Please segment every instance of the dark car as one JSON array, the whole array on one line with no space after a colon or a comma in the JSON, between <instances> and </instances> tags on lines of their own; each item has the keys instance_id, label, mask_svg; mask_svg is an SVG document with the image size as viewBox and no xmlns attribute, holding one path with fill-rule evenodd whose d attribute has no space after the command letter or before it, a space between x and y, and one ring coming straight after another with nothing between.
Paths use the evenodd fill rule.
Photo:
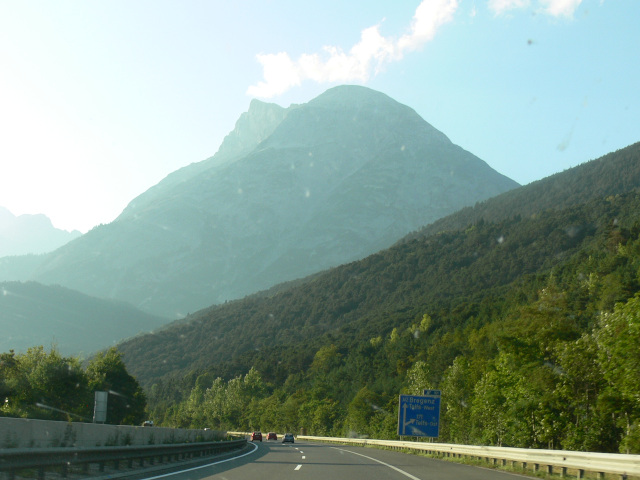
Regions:
<instances>
[{"instance_id":1,"label":"dark car","mask_svg":"<svg viewBox=\"0 0 640 480\"><path fill-rule=\"evenodd\" d=\"M267 440L277 440L277 434L273 432L269 432L267 436Z\"/></svg>"},{"instance_id":2,"label":"dark car","mask_svg":"<svg viewBox=\"0 0 640 480\"><path fill-rule=\"evenodd\" d=\"M252 441L258 441L262 442L262 433L257 431L252 433L251 438Z\"/></svg>"},{"instance_id":3,"label":"dark car","mask_svg":"<svg viewBox=\"0 0 640 480\"><path fill-rule=\"evenodd\" d=\"M288 443L286 442L294 443L294 438L293 434L289 433L286 433L283 438L282 443Z\"/></svg>"}]
</instances>

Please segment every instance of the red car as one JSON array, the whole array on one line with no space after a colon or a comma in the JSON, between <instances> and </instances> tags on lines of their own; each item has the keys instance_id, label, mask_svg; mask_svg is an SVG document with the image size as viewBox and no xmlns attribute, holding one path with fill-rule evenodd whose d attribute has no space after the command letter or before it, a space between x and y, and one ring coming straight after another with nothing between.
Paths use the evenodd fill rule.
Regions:
<instances>
[{"instance_id":1,"label":"red car","mask_svg":"<svg viewBox=\"0 0 640 480\"><path fill-rule=\"evenodd\" d=\"M272 432L269 432L267 438L267 440L277 440L277 436L276 433Z\"/></svg>"},{"instance_id":2,"label":"red car","mask_svg":"<svg viewBox=\"0 0 640 480\"><path fill-rule=\"evenodd\" d=\"M253 432L251 436L251 441L258 441L262 442L262 436L261 432L256 432L258 431L254 432Z\"/></svg>"}]
</instances>

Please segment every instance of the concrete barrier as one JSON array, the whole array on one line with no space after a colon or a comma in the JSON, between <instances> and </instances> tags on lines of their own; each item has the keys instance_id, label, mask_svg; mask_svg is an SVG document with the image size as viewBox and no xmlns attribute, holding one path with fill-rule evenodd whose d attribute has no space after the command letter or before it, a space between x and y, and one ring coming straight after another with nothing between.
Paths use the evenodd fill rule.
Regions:
<instances>
[{"instance_id":1,"label":"concrete barrier","mask_svg":"<svg viewBox=\"0 0 640 480\"><path fill-rule=\"evenodd\" d=\"M72 422L40 420L0 417L0 448L40 448L63 447L91 447L137 445L154 445L209 441L215 441L226 438L226 432L210 430L180 429L153 427L122 426Z\"/></svg>"}]
</instances>

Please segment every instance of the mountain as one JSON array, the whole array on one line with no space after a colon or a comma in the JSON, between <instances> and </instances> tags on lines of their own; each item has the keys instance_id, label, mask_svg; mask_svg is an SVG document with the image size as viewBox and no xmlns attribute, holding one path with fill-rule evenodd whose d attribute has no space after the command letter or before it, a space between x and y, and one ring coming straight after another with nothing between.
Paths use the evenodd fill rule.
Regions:
<instances>
[{"instance_id":1,"label":"mountain","mask_svg":"<svg viewBox=\"0 0 640 480\"><path fill-rule=\"evenodd\" d=\"M114 222L97 228L45 257L40 265L26 278L46 284L58 284L92 295L127 301L146 311L174 318L210 305L237 298L347 262L357 260L389 246L408 233L457 210L517 187L517 183L494 171L486 163L453 143L409 108L383 94L363 87L344 86L333 88L308 103L285 108L254 100L212 158L179 170L131 202Z\"/></svg>"},{"instance_id":2,"label":"mountain","mask_svg":"<svg viewBox=\"0 0 640 480\"><path fill-rule=\"evenodd\" d=\"M428 388L442 391L439 442L600 452L640 453L640 400L637 395L640 377L640 163L640 143L584 165L497 197L475 207L475 222L429 235L426 230L368 257L261 294L205 309L152 335L143 335L118 345L129 370L146 386L149 415L161 426L190 427L202 425L241 431L257 428L296 431L303 428L312 435L397 438L398 394L419 394ZM460 221L458 213L440 223ZM549 207L535 207L548 204L550 194L557 203Z\"/></svg>"},{"instance_id":3,"label":"mountain","mask_svg":"<svg viewBox=\"0 0 640 480\"><path fill-rule=\"evenodd\" d=\"M70 232L58 229L53 226L49 218L42 214L34 215L26 215L15 216L8 210L0 205L0 257L44 253L52 251L81 235L79 231Z\"/></svg>"},{"instance_id":4,"label":"mountain","mask_svg":"<svg viewBox=\"0 0 640 480\"><path fill-rule=\"evenodd\" d=\"M7 352L12 349L18 352L24 352L30 347L40 345L48 347L54 344L63 355L89 354L113 345L125 338L130 337L142 332L148 332L166 323L166 319L147 314L121 302L95 298L58 286L46 286L33 282L1 282L0 287L0 352Z\"/></svg>"},{"instance_id":5,"label":"mountain","mask_svg":"<svg viewBox=\"0 0 640 480\"><path fill-rule=\"evenodd\" d=\"M627 227L633 239L640 227L640 143L520 189L505 193L476 208L500 220L486 221L481 218L460 228L429 235L417 235L359 261L340 266L291 286L202 310L152 335L142 335L120 345L130 370L146 385L177 375L181 377L190 372L207 372L229 378L256 366L270 382L282 382L309 366L318 348L334 344L347 351L380 335L386 336L395 328L403 330L429 313L440 331L443 349L454 341L446 333L482 317L482 322L491 322L495 312L504 306L508 289L528 284L526 294L515 293L514 303L521 295L536 295L536 277L558 271L576 254L595 262L603 253L590 253L593 244L602 243L615 252L623 236L617 231ZM609 309L638 291L637 266L631 267L626 291L607 286L607 276L621 260L611 259L599 281L611 290L598 309ZM564 207L531 209L528 214L521 214L522 198L536 199L544 204L550 191L556 192L556 201ZM575 286L586 285L589 268L570 268ZM453 358L445 355L437 360L440 374ZM599 172L592 183L579 183L594 170ZM559 188L573 184L573 189Z\"/></svg>"}]
</instances>

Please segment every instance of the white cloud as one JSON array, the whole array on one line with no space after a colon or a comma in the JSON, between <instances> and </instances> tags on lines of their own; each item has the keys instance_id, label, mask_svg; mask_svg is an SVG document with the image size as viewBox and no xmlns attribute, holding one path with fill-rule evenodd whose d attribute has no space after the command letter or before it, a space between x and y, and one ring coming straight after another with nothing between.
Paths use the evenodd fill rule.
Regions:
<instances>
[{"instance_id":1,"label":"white cloud","mask_svg":"<svg viewBox=\"0 0 640 480\"><path fill-rule=\"evenodd\" d=\"M530 4L529 0L489 0L488 5L490 9L497 15L504 13L511 10L528 7Z\"/></svg>"},{"instance_id":2,"label":"white cloud","mask_svg":"<svg viewBox=\"0 0 640 480\"><path fill-rule=\"evenodd\" d=\"M451 21L458 6L457 0L423 0L416 10L411 27L411 33L400 38L398 46L401 51L408 50L415 50L432 39L440 26Z\"/></svg>"},{"instance_id":3,"label":"white cloud","mask_svg":"<svg viewBox=\"0 0 640 480\"><path fill-rule=\"evenodd\" d=\"M361 32L360 41L346 53L341 47L329 46L323 48L323 54L302 54L296 62L285 52L274 54L258 54L257 59L263 68L263 80L248 88L247 94L255 97L270 98L283 93L305 80L310 80L320 83L355 81L366 82L372 74L376 74L388 63L400 60L406 52L414 51L433 39L439 27L451 21L458 6L458 0L424 0L417 8L412 21L409 33L397 39L382 36L378 25L367 28Z\"/></svg>"},{"instance_id":4,"label":"white cloud","mask_svg":"<svg viewBox=\"0 0 640 480\"><path fill-rule=\"evenodd\" d=\"M540 2L543 6L545 12L551 15L556 17L563 16L571 18L573 14L578 7L582 2L582 0L540 0Z\"/></svg>"},{"instance_id":5,"label":"white cloud","mask_svg":"<svg viewBox=\"0 0 640 480\"><path fill-rule=\"evenodd\" d=\"M538 0L537 4L541 11L549 15L556 17L566 17L571 18L578 7L582 2L582 0ZM527 8L532 5L530 0L489 0L488 4L489 8L497 15L513 10Z\"/></svg>"},{"instance_id":6,"label":"white cloud","mask_svg":"<svg viewBox=\"0 0 640 480\"><path fill-rule=\"evenodd\" d=\"M287 53L283 52L276 54L257 55L257 59L263 65L263 76L265 81L261 81L256 85L249 87L247 94L259 97L272 97L283 93L294 86L300 85L301 81L300 69L291 59Z\"/></svg>"}]
</instances>

